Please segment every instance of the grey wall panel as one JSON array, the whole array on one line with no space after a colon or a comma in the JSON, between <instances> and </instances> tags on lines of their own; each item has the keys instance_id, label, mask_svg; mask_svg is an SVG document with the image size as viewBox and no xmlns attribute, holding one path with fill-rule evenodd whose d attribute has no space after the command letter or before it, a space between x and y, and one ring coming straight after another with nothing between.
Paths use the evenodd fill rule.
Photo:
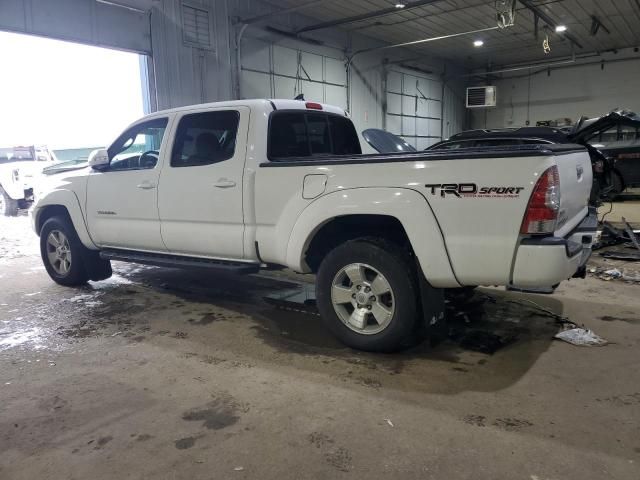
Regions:
<instances>
[{"instance_id":1,"label":"grey wall panel","mask_svg":"<svg viewBox=\"0 0 640 480\"><path fill-rule=\"evenodd\" d=\"M286 98L290 99L295 97L299 92L296 88L296 83L295 79L284 77L275 76L273 80L275 87L274 94L275 98Z\"/></svg>"},{"instance_id":2,"label":"grey wall panel","mask_svg":"<svg viewBox=\"0 0 640 480\"><path fill-rule=\"evenodd\" d=\"M26 21L27 15L25 11L26 7L24 0L4 0L0 2L0 29L5 29L15 31L26 31L27 29Z\"/></svg>"},{"instance_id":3,"label":"grey wall panel","mask_svg":"<svg viewBox=\"0 0 640 480\"><path fill-rule=\"evenodd\" d=\"M389 71L387 79L387 89L389 92L402 93L402 74L398 72L394 71Z\"/></svg>"},{"instance_id":4,"label":"grey wall panel","mask_svg":"<svg viewBox=\"0 0 640 480\"><path fill-rule=\"evenodd\" d=\"M389 93L387 95L387 112L394 114L402 114L402 101L403 97L399 94Z\"/></svg>"},{"instance_id":5,"label":"grey wall panel","mask_svg":"<svg viewBox=\"0 0 640 480\"><path fill-rule=\"evenodd\" d=\"M95 3L84 0L31 0L31 9L30 7L32 25L30 30L35 33L40 33L62 38L93 39L93 34L92 27ZM115 7L107 7L112 9Z\"/></svg>"},{"instance_id":6,"label":"grey wall panel","mask_svg":"<svg viewBox=\"0 0 640 480\"><path fill-rule=\"evenodd\" d=\"M396 135L402 135L402 127L401 116L394 116L388 115L386 121L386 130Z\"/></svg>"},{"instance_id":7,"label":"grey wall panel","mask_svg":"<svg viewBox=\"0 0 640 480\"><path fill-rule=\"evenodd\" d=\"M326 85L325 90L325 97L324 101L328 104L335 105L344 109L347 109L347 105L346 88L330 85Z\"/></svg>"},{"instance_id":8,"label":"grey wall panel","mask_svg":"<svg viewBox=\"0 0 640 480\"><path fill-rule=\"evenodd\" d=\"M309 101L321 102L321 103L325 101L324 86L322 83L303 81L300 83L301 88L300 92L304 94L305 99Z\"/></svg>"},{"instance_id":9,"label":"grey wall panel","mask_svg":"<svg viewBox=\"0 0 640 480\"><path fill-rule=\"evenodd\" d=\"M338 84L342 85L346 85L346 71L344 62L340 60L329 57L325 57L325 80L330 83Z\"/></svg>"},{"instance_id":10,"label":"grey wall panel","mask_svg":"<svg viewBox=\"0 0 640 480\"><path fill-rule=\"evenodd\" d=\"M312 80L320 81L324 80L323 72L324 64L322 56L306 52L301 52L301 66L305 69L301 72L302 78L307 78L307 74Z\"/></svg>"},{"instance_id":11,"label":"grey wall panel","mask_svg":"<svg viewBox=\"0 0 640 480\"><path fill-rule=\"evenodd\" d=\"M108 5L98 3L95 5L96 27L96 37L99 44L128 50L132 50L140 52L150 52L151 48L150 29L149 15L132 13L128 10L120 8L114 8ZM117 25L117 29L113 27Z\"/></svg>"},{"instance_id":12,"label":"grey wall panel","mask_svg":"<svg viewBox=\"0 0 640 480\"><path fill-rule=\"evenodd\" d=\"M1 0L0 5L0 29L55 38L98 46L122 49L147 54L151 53L151 44L149 14L110 5L98 3L92 0Z\"/></svg>"},{"instance_id":13,"label":"grey wall panel","mask_svg":"<svg viewBox=\"0 0 640 480\"><path fill-rule=\"evenodd\" d=\"M244 71L242 78L242 88L245 93L246 91L247 96L253 98L268 98L273 97L271 85L271 75L249 71Z\"/></svg>"},{"instance_id":14,"label":"grey wall panel","mask_svg":"<svg viewBox=\"0 0 640 480\"><path fill-rule=\"evenodd\" d=\"M273 48L273 71L278 74L282 74L295 77L298 71L298 51L290 48L274 45Z\"/></svg>"},{"instance_id":15,"label":"grey wall panel","mask_svg":"<svg viewBox=\"0 0 640 480\"><path fill-rule=\"evenodd\" d=\"M254 70L259 70L265 72L269 72L271 68L271 53L270 44L262 40L251 38L246 38L244 42L242 60L242 66Z\"/></svg>"}]
</instances>

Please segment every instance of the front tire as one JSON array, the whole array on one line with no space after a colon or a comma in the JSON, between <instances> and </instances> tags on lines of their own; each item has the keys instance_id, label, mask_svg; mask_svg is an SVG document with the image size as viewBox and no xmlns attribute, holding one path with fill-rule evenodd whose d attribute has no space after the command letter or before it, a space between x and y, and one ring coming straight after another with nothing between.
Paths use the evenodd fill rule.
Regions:
<instances>
[{"instance_id":1,"label":"front tire","mask_svg":"<svg viewBox=\"0 0 640 480\"><path fill-rule=\"evenodd\" d=\"M45 267L49 275L56 283L66 286L78 286L86 283L89 277L83 263L83 255L85 247L81 243L73 226L68 219L61 217L52 217L45 222L40 232L40 242L41 256Z\"/></svg>"},{"instance_id":2,"label":"front tire","mask_svg":"<svg viewBox=\"0 0 640 480\"><path fill-rule=\"evenodd\" d=\"M17 216L18 212L18 201L11 198L5 191L1 186L0 189L0 215L7 216Z\"/></svg>"},{"instance_id":3,"label":"front tire","mask_svg":"<svg viewBox=\"0 0 640 480\"><path fill-rule=\"evenodd\" d=\"M348 346L360 350L382 352L396 351L411 345L419 315L419 292L414 265L407 253L395 244L381 239L364 238L349 241L335 248L324 259L318 271L316 289L317 305L326 326L338 339Z\"/></svg>"}]
</instances>

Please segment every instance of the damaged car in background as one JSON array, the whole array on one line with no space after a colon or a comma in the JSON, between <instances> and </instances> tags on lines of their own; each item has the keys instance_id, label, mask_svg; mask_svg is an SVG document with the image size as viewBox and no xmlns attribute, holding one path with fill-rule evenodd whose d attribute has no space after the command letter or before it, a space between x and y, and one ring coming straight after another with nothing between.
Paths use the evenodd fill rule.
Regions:
<instances>
[{"instance_id":1,"label":"damaged car in background","mask_svg":"<svg viewBox=\"0 0 640 480\"><path fill-rule=\"evenodd\" d=\"M594 185L592 196L593 201L618 195L628 187L640 186L640 116L630 111L617 109L601 117L590 119L584 117L573 126L560 128L539 126L531 127L492 129L479 129L462 132L452 136L448 139L430 146L427 150L446 151L471 148L502 146L540 144L579 144L585 147L589 152L593 169Z\"/></svg>"}]
</instances>

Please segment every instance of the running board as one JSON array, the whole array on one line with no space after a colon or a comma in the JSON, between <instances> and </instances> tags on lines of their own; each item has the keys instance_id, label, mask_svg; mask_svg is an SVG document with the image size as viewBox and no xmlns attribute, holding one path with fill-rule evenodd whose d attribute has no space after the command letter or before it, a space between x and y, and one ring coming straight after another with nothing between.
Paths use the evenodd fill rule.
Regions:
<instances>
[{"instance_id":1,"label":"running board","mask_svg":"<svg viewBox=\"0 0 640 480\"><path fill-rule=\"evenodd\" d=\"M171 268L198 268L222 270L235 273L248 274L257 273L260 269L260 263L248 263L180 256L175 255L111 249L105 249L100 252L100 258L107 260L113 260Z\"/></svg>"}]
</instances>

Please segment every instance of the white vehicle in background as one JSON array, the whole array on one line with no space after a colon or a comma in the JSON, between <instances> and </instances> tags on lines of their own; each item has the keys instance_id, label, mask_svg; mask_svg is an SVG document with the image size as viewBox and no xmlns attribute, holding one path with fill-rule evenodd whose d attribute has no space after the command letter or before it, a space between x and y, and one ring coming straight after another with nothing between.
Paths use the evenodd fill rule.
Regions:
<instances>
[{"instance_id":1,"label":"white vehicle in background","mask_svg":"<svg viewBox=\"0 0 640 480\"><path fill-rule=\"evenodd\" d=\"M135 122L106 149L94 151L89 158L90 168L50 176L55 185L35 205L32 217L34 230L40 237L42 260L52 280L68 287L111 276L110 259L172 267L220 268L240 273L254 273L266 265L285 266L302 273L315 273L317 304L326 326L347 345L364 350L393 351L408 345L444 317L444 290L482 285L501 285L524 289L553 288L566 278L584 277L597 227L596 211L589 203L593 175L588 151L579 145L528 145L421 152L363 155L357 131L343 109L332 106L296 100L246 100L189 106L155 113Z\"/></svg>"},{"instance_id":2,"label":"white vehicle in background","mask_svg":"<svg viewBox=\"0 0 640 480\"><path fill-rule=\"evenodd\" d=\"M40 179L43 169L56 163L55 154L46 147L28 146L24 147L0 148L0 215L9 216L16 216L19 209L29 209L34 200L34 192Z\"/></svg>"}]
</instances>

